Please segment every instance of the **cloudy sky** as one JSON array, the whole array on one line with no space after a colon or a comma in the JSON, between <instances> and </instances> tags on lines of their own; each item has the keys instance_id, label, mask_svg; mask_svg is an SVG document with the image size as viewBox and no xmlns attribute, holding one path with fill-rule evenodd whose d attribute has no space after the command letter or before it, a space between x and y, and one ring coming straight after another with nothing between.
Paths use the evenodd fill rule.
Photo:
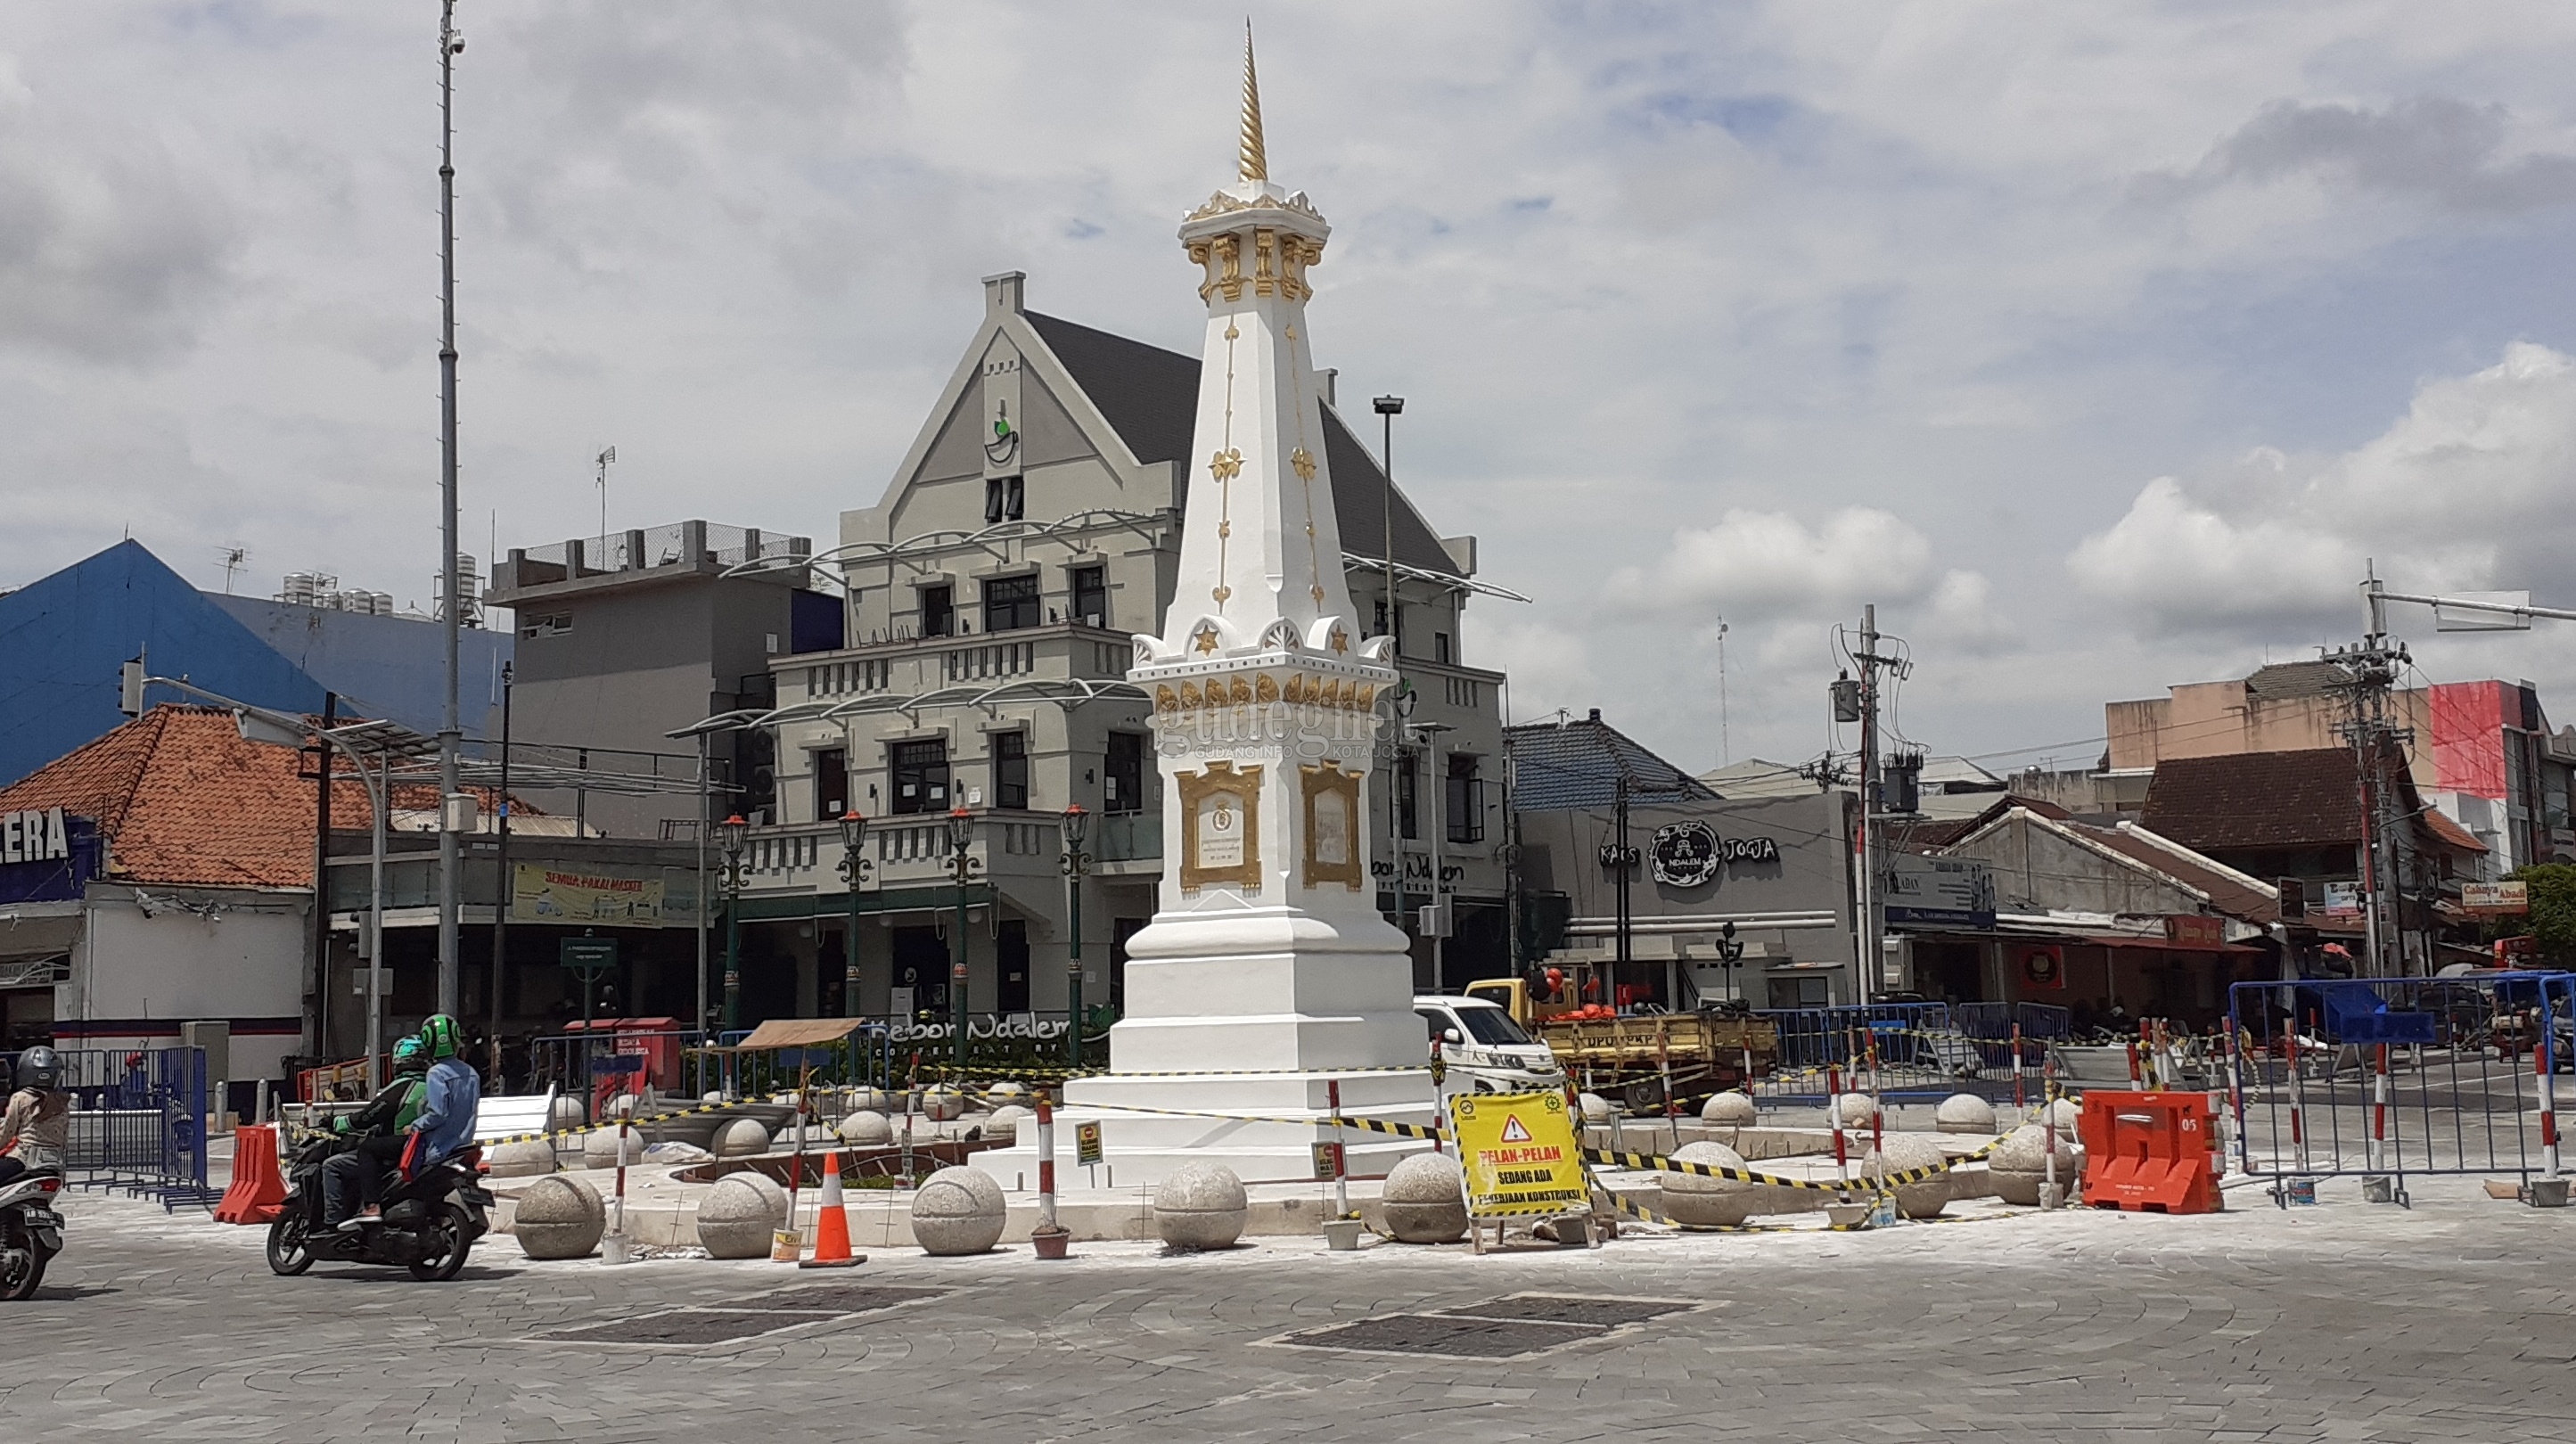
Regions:
<instances>
[{"instance_id":1,"label":"cloudy sky","mask_svg":"<svg viewBox=\"0 0 2576 1444\"><path fill-rule=\"evenodd\" d=\"M1443 530L1481 535L1486 576L1537 601L1476 603L1469 660L1511 668L1518 714L1596 705L1686 766L1823 751L1835 626L1870 601L1914 656L1900 726L1936 751L2089 762L2104 702L2299 655L2359 630L2362 567L2422 588L2521 588L2576 605L2576 99L2576 17L2559 4L1839 3L1256 3L1273 177L1309 190L1337 228L1313 307L1317 354L1359 394L1405 393L1397 469ZM1189 4L466 2L458 106L466 535L536 545L597 527L590 457L614 442L613 526L697 516L819 536L878 495L976 321L982 273L1026 269L1032 307L1186 350L1196 344L1194 277L1171 237L1178 215L1230 174L1239 11ZM247 547L246 591L305 567L420 601L436 564L436 3L0 3L0 584L18 584L132 533L195 581L221 586L223 548ZM2400 614L2429 676L2530 676L2576 722L2576 632L2434 640L2426 616Z\"/></svg>"}]
</instances>

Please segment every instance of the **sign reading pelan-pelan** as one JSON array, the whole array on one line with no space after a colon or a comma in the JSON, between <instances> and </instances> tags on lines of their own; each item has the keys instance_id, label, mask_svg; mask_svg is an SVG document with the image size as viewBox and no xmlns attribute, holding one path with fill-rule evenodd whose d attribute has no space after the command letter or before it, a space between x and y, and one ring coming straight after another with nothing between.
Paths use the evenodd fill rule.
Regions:
<instances>
[{"instance_id":1,"label":"sign reading pelan-pelan","mask_svg":"<svg viewBox=\"0 0 2576 1444\"><path fill-rule=\"evenodd\" d=\"M665 887L661 878L602 871L566 869L548 864L514 864L511 916L513 921L659 926L662 920Z\"/></svg>"},{"instance_id":2,"label":"sign reading pelan-pelan","mask_svg":"<svg viewBox=\"0 0 2576 1444\"><path fill-rule=\"evenodd\" d=\"M1581 1151L1563 1094L1551 1092L1507 1095L1460 1095L1451 1100L1454 1130L1466 1172L1469 1211L1475 1218L1587 1211L1590 1199L1582 1167Z\"/></svg>"}]
</instances>

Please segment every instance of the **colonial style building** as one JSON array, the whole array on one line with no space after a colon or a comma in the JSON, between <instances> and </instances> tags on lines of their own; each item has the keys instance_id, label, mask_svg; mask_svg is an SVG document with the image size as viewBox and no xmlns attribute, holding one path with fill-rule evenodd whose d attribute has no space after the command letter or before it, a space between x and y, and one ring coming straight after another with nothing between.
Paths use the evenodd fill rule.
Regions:
<instances>
[{"instance_id":1,"label":"colonial style building","mask_svg":"<svg viewBox=\"0 0 2576 1444\"><path fill-rule=\"evenodd\" d=\"M950 864L951 813L971 813L973 873L963 886L970 1014L1062 1013L1073 941L1062 816L1073 805L1089 817L1079 910L1085 1006L1122 1000L1124 940L1152 919L1164 837L1147 697L1125 681L1138 633L1161 633L1179 565L1201 360L1029 310L1022 273L987 278L984 315L879 504L842 514L840 546L793 562L844 581L846 645L772 658L775 705L711 720L714 727L774 736L774 800L752 815L744 883L742 992L786 1000L802 1015L951 1013L951 940L962 892ZM1409 719L1405 746L1380 748L1372 808L1377 904L1414 934L1418 981L1434 982L1422 911L1437 896L1450 905L1441 962L1450 983L1507 969L1500 673L1466 664L1460 618L1478 583L1474 537L1443 537L1399 491L1340 413L1331 370L1317 372L1324 458L1344 543L1347 586L1374 634L1395 633L1406 694L1381 701ZM843 878L842 814L868 818L856 909ZM849 998L844 929L858 916L857 998Z\"/></svg>"}]
</instances>

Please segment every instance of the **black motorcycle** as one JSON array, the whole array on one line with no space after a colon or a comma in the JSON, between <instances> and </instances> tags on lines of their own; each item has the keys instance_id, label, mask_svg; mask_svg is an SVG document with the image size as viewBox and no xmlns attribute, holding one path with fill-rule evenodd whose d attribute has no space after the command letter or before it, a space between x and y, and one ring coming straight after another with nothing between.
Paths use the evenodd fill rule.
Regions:
<instances>
[{"instance_id":1,"label":"black motorcycle","mask_svg":"<svg viewBox=\"0 0 2576 1444\"><path fill-rule=\"evenodd\" d=\"M382 1222L370 1222L353 1232L326 1229L322 1164L355 1146L356 1140L319 1132L293 1147L288 1161L288 1195L265 1243L267 1260L274 1273L290 1277L304 1273L317 1260L404 1266L422 1281L449 1281L462 1270L474 1241L488 1231L487 1213L495 1198L480 1185L480 1148L471 1146L433 1165L409 1181L395 1180L385 1191Z\"/></svg>"},{"instance_id":2,"label":"black motorcycle","mask_svg":"<svg viewBox=\"0 0 2576 1444\"><path fill-rule=\"evenodd\" d=\"M0 1187L0 1301L16 1302L32 1297L40 1285L49 1261L61 1251L63 1219L52 1207L64 1181L59 1171L39 1169Z\"/></svg>"}]
</instances>

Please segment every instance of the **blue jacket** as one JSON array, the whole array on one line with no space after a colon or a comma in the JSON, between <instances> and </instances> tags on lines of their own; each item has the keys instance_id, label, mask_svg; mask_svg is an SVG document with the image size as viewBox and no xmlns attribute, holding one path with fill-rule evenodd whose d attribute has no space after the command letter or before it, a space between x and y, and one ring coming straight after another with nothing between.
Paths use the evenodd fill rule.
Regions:
<instances>
[{"instance_id":1,"label":"blue jacket","mask_svg":"<svg viewBox=\"0 0 2576 1444\"><path fill-rule=\"evenodd\" d=\"M424 1102L411 1130L423 1138L416 1166L423 1167L443 1159L471 1144L480 1098L479 1078L473 1067L459 1059L451 1058L435 1062L426 1077Z\"/></svg>"}]
</instances>

